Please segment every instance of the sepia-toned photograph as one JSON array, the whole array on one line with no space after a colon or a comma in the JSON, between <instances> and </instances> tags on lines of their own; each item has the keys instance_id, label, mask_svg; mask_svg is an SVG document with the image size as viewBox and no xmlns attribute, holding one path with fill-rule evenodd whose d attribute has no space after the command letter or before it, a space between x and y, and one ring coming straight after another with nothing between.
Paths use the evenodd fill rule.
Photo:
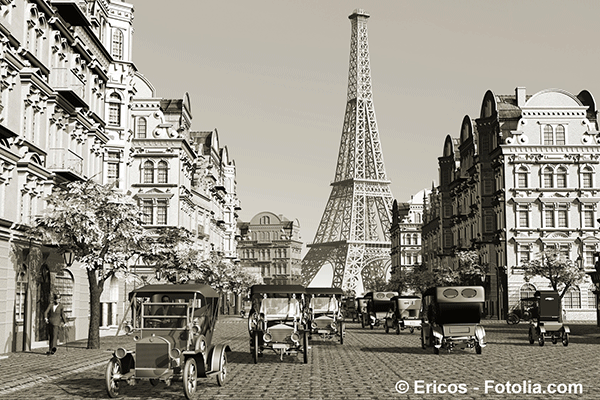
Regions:
<instances>
[{"instance_id":1,"label":"sepia-toned photograph","mask_svg":"<svg viewBox=\"0 0 600 400\"><path fill-rule=\"evenodd\" d=\"M600 388L597 360L600 356L600 118L594 95L600 94L596 32L600 2L551 0L506 1L312 0L0 0L0 376L0 399L426 399L597 399Z\"/></svg>"}]
</instances>

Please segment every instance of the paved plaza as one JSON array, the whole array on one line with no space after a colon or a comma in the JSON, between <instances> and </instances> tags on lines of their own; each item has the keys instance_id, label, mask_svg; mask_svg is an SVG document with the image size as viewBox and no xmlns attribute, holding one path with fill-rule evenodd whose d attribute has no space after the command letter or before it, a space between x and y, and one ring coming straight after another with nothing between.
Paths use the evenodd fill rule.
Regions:
<instances>
[{"instance_id":1,"label":"paved plaza","mask_svg":"<svg viewBox=\"0 0 600 400\"><path fill-rule=\"evenodd\" d=\"M267 353L254 365L250 352L246 320L235 317L226 317L219 320L212 343L228 343L233 351L228 353L229 369L228 380L222 388L218 386L215 377L199 379L197 399L430 399L477 399L481 398L532 399L596 399L600 388L598 360L600 356L600 329L593 325L570 324L572 334L569 346L547 342L545 346L530 345L527 339L527 323L511 326L502 321L484 321L488 344L481 355L462 350L434 355L432 349L421 350L419 332L385 333L382 328L362 329L358 323L348 323L344 345L335 341L315 339L311 341L308 364L303 364L302 357L288 356L281 361L274 353ZM5 354L0 360L0 369L3 379L0 383L0 399L74 399L107 398L104 381L104 369L113 349L119 346L134 348L130 336L103 338L101 350L85 350L85 340L60 347L56 356L45 356L45 348L26 353ZM184 397L182 385L178 381L168 387L161 383L155 387L144 381L140 381L134 386L121 386L120 399L180 399ZM583 394L534 394L536 388L565 391L569 384L579 384ZM408 391L402 394L396 391L405 389L401 380L408 384ZM457 392L450 395L438 392Z\"/></svg>"}]
</instances>

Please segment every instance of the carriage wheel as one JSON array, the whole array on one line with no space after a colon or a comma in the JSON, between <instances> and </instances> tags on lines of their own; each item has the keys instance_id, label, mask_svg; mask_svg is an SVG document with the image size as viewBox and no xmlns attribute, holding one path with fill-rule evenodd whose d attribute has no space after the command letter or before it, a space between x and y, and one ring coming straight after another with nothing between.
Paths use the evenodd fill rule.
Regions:
<instances>
[{"instance_id":1,"label":"carriage wheel","mask_svg":"<svg viewBox=\"0 0 600 400\"><path fill-rule=\"evenodd\" d=\"M506 320L507 324L512 325L514 324L518 324L520 319L515 313L509 313Z\"/></svg>"},{"instance_id":2,"label":"carriage wheel","mask_svg":"<svg viewBox=\"0 0 600 400\"><path fill-rule=\"evenodd\" d=\"M223 349L222 352L220 366L219 372L217 375L217 382L219 386L223 386L224 383L227 377L227 359L225 349Z\"/></svg>"},{"instance_id":3,"label":"carriage wheel","mask_svg":"<svg viewBox=\"0 0 600 400\"><path fill-rule=\"evenodd\" d=\"M120 375L121 371L121 364L119 358L113 357L108 363L105 373L106 388L109 397L114 398L119 395L119 382L115 379L115 375Z\"/></svg>"},{"instance_id":4,"label":"carriage wheel","mask_svg":"<svg viewBox=\"0 0 600 400\"><path fill-rule=\"evenodd\" d=\"M253 332L253 338L254 346L252 350L252 354L254 363L257 364L258 362L259 343L258 332Z\"/></svg>"},{"instance_id":5,"label":"carriage wheel","mask_svg":"<svg viewBox=\"0 0 600 400\"><path fill-rule=\"evenodd\" d=\"M192 357L190 357L185 361L183 373L183 378L184 394L187 399L192 399L196 392L197 384L197 365L195 359Z\"/></svg>"}]
</instances>

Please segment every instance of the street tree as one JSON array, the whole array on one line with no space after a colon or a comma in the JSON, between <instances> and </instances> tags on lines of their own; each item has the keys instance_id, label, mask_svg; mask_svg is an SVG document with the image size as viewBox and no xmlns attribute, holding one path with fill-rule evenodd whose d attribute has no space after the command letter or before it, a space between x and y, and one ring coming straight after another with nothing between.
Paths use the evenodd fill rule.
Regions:
<instances>
[{"instance_id":1,"label":"street tree","mask_svg":"<svg viewBox=\"0 0 600 400\"><path fill-rule=\"evenodd\" d=\"M140 242L144 234L140 209L133 199L114 190L112 185L101 185L91 180L72 182L64 186L57 186L46 199L47 207L36 221L31 233L45 244L50 243L58 246L60 252L72 251L75 260L85 268L88 277L90 306L90 316L87 349L96 349L100 347L99 325L100 321L100 298L106 281L119 272L127 273L128 260L138 251Z\"/></svg>"},{"instance_id":2,"label":"street tree","mask_svg":"<svg viewBox=\"0 0 600 400\"><path fill-rule=\"evenodd\" d=\"M181 283L190 280L197 263L201 256L201 251L195 246L192 233L187 229L180 227L159 227L151 231L148 235L143 238L140 248L140 257L146 264L153 265L158 273L168 281L172 283Z\"/></svg>"},{"instance_id":3,"label":"street tree","mask_svg":"<svg viewBox=\"0 0 600 400\"><path fill-rule=\"evenodd\" d=\"M478 251L473 250L459 251L455 253L457 263L448 263L433 270L439 280L439 285L479 285L484 279L488 271L488 266L480 262Z\"/></svg>"},{"instance_id":4,"label":"street tree","mask_svg":"<svg viewBox=\"0 0 600 400\"><path fill-rule=\"evenodd\" d=\"M418 292L422 295L428 288L441 285L441 281L438 274L433 270L429 268L426 264L422 264L418 265L415 265L411 270L406 273L406 282L408 287L416 292Z\"/></svg>"},{"instance_id":5,"label":"street tree","mask_svg":"<svg viewBox=\"0 0 600 400\"><path fill-rule=\"evenodd\" d=\"M533 277L538 276L548 279L552 288L559 293L559 297L562 299L569 288L582 282L586 274L584 268L568 258L557 250L552 249L544 251L537 257L523 264L522 267L525 281L529 282Z\"/></svg>"}]
</instances>

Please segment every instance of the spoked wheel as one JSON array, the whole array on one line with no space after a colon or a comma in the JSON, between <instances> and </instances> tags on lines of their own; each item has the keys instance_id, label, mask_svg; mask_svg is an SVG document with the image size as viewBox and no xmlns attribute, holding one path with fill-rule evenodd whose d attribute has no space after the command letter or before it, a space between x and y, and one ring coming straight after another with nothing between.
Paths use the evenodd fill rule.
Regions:
<instances>
[{"instance_id":1,"label":"spoked wheel","mask_svg":"<svg viewBox=\"0 0 600 400\"><path fill-rule=\"evenodd\" d=\"M538 343L540 347L544 346L545 340L543 334L539 334L541 335L538 338Z\"/></svg>"},{"instance_id":2,"label":"spoked wheel","mask_svg":"<svg viewBox=\"0 0 600 400\"><path fill-rule=\"evenodd\" d=\"M223 386L226 380L227 376L227 360L226 351L223 349L220 362L220 367L219 372L217 375L217 382L219 386Z\"/></svg>"},{"instance_id":3,"label":"spoked wheel","mask_svg":"<svg viewBox=\"0 0 600 400\"><path fill-rule=\"evenodd\" d=\"M517 324L518 324L520 319L515 313L512 313L508 314L506 322L510 325Z\"/></svg>"},{"instance_id":4,"label":"spoked wheel","mask_svg":"<svg viewBox=\"0 0 600 400\"><path fill-rule=\"evenodd\" d=\"M421 347L422 349L426 349L426 345L424 337L424 332L425 331L421 330Z\"/></svg>"},{"instance_id":5,"label":"spoked wheel","mask_svg":"<svg viewBox=\"0 0 600 400\"><path fill-rule=\"evenodd\" d=\"M365 323L363 318L361 315L360 320L362 329L363 328L365 328Z\"/></svg>"},{"instance_id":6,"label":"spoked wheel","mask_svg":"<svg viewBox=\"0 0 600 400\"><path fill-rule=\"evenodd\" d=\"M388 323L389 322L385 321L385 332L386 334L389 333L389 328Z\"/></svg>"},{"instance_id":7,"label":"spoked wheel","mask_svg":"<svg viewBox=\"0 0 600 400\"><path fill-rule=\"evenodd\" d=\"M478 344L476 344L475 347L476 354L482 354L482 347Z\"/></svg>"},{"instance_id":8,"label":"spoked wheel","mask_svg":"<svg viewBox=\"0 0 600 400\"><path fill-rule=\"evenodd\" d=\"M564 346L568 346L569 342L569 334L567 332L563 332L562 337L562 343Z\"/></svg>"},{"instance_id":9,"label":"spoked wheel","mask_svg":"<svg viewBox=\"0 0 600 400\"><path fill-rule=\"evenodd\" d=\"M558 340L558 338L554 336L552 338L552 342L553 344L557 344Z\"/></svg>"},{"instance_id":10,"label":"spoked wheel","mask_svg":"<svg viewBox=\"0 0 600 400\"><path fill-rule=\"evenodd\" d=\"M529 339L529 343L532 344L534 344L535 340L534 339L533 333L531 328L530 327L528 335Z\"/></svg>"},{"instance_id":11,"label":"spoked wheel","mask_svg":"<svg viewBox=\"0 0 600 400\"><path fill-rule=\"evenodd\" d=\"M396 326L396 327L395 331L397 335L399 335L401 330L400 323L398 322Z\"/></svg>"},{"instance_id":12,"label":"spoked wheel","mask_svg":"<svg viewBox=\"0 0 600 400\"><path fill-rule=\"evenodd\" d=\"M344 344L345 328L345 324L346 323L342 322L340 328L340 344Z\"/></svg>"},{"instance_id":13,"label":"spoked wheel","mask_svg":"<svg viewBox=\"0 0 600 400\"><path fill-rule=\"evenodd\" d=\"M254 332L253 335L253 342L254 346L252 350L252 355L254 363L257 364L258 362L259 345L259 341L258 332Z\"/></svg>"},{"instance_id":14,"label":"spoked wheel","mask_svg":"<svg viewBox=\"0 0 600 400\"><path fill-rule=\"evenodd\" d=\"M185 361L183 373L183 382L185 397L188 399L192 399L196 392L197 384L197 365L195 360L192 356Z\"/></svg>"},{"instance_id":15,"label":"spoked wheel","mask_svg":"<svg viewBox=\"0 0 600 400\"><path fill-rule=\"evenodd\" d=\"M108 362L105 374L106 388L109 397L114 398L119 395L119 383L115 376L119 376L121 373L121 364L119 358L114 357Z\"/></svg>"},{"instance_id":16,"label":"spoked wheel","mask_svg":"<svg viewBox=\"0 0 600 400\"><path fill-rule=\"evenodd\" d=\"M303 360L304 364L307 364L308 362L308 336L307 332L304 332L303 339Z\"/></svg>"},{"instance_id":17,"label":"spoked wheel","mask_svg":"<svg viewBox=\"0 0 600 400\"><path fill-rule=\"evenodd\" d=\"M440 350L439 348L435 346L435 345L434 343L433 352L433 353L437 355L440 354Z\"/></svg>"},{"instance_id":18,"label":"spoked wheel","mask_svg":"<svg viewBox=\"0 0 600 400\"><path fill-rule=\"evenodd\" d=\"M414 327L410 327L410 329L409 330L412 335L414 332Z\"/></svg>"},{"instance_id":19,"label":"spoked wheel","mask_svg":"<svg viewBox=\"0 0 600 400\"><path fill-rule=\"evenodd\" d=\"M158 379L151 379L149 380L151 385L153 386L157 386L159 384L160 380Z\"/></svg>"}]
</instances>

